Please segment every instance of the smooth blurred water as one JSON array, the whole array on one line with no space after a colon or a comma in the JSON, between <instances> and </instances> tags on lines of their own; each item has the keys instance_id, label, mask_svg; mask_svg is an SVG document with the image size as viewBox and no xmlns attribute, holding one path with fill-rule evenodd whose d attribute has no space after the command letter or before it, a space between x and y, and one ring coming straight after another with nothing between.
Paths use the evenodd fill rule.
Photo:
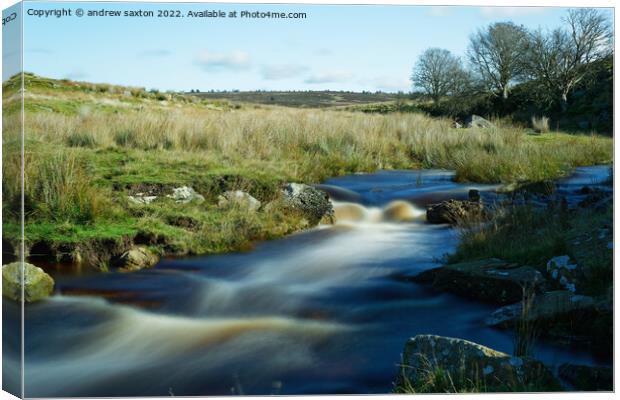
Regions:
<instances>
[{"instance_id":1,"label":"smooth blurred water","mask_svg":"<svg viewBox=\"0 0 620 400\"><path fill-rule=\"evenodd\" d=\"M428 333L468 339L508 353L512 352L513 333L487 328L482 321L497 307L430 290L402 278L438 265L443 255L454 250L458 239L456 232L447 226L425 224L423 211L425 204L449 198L466 198L469 188L481 189L483 199L494 199L495 185L461 185L451 181L453 174L444 170L381 172L330 179L321 187L331 193L337 208L350 217L332 226L323 226L279 240L261 243L252 252L163 260L154 268L133 273L84 274L79 276L55 275L58 294L47 301L26 306L25 363L26 396L107 396L166 395L378 393L390 393L404 343L411 336ZM595 362L586 351L539 342L535 355L548 364ZM15 304L5 300L4 324L18 324L19 311ZM17 365L17 354L6 347L16 340L5 337L5 368ZM577 178L603 176L606 166L578 171ZM405 200L408 204L396 203L396 212L387 212L395 200ZM569 179L561 183L566 190L575 183Z\"/></svg>"}]
</instances>

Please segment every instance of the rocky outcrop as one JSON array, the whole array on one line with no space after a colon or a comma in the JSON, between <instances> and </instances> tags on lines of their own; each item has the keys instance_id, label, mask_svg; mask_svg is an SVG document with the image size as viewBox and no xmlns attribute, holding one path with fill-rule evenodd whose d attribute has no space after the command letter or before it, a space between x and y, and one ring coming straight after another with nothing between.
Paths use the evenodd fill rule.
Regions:
<instances>
[{"instance_id":1,"label":"rocky outcrop","mask_svg":"<svg viewBox=\"0 0 620 400\"><path fill-rule=\"evenodd\" d=\"M118 264L119 269L123 271L134 271L151 267L159 262L159 257L144 246L134 246L120 256Z\"/></svg>"},{"instance_id":2,"label":"rocky outcrop","mask_svg":"<svg viewBox=\"0 0 620 400\"><path fill-rule=\"evenodd\" d=\"M223 207L228 206L232 204L236 204L250 211L257 211L261 206L261 202L246 192L238 190L234 191L228 191L224 193L218 197L218 206Z\"/></svg>"},{"instance_id":3,"label":"rocky outcrop","mask_svg":"<svg viewBox=\"0 0 620 400\"><path fill-rule=\"evenodd\" d=\"M543 320L558 320L559 318L570 317L571 314L580 314L587 310L592 310L595 306L595 302L593 298L588 296L576 295L569 291L552 291L539 296L534 297L526 312L523 312L523 303L521 302L505 306L495 311L486 321L488 325L492 326L513 327L520 319L524 318L530 321L537 321L540 327Z\"/></svg>"},{"instance_id":4,"label":"rocky outcrop","mask_svg":"<svg viewBox=\"0 0 620 400\"><path fill-rule=\"evenodd\" d=\"M545 281L541 273L533 267L508 263L498 259L487 259L476 261L451 264L425 271L411 279L419 283L431 284L434 288L451 292L462 296L500 304L511 304L522 300L524 288L542 293Z\"/></svg>"},{"instance_id":5,"label":"rocky outcrop","mask_svg":"<svg viewBox=\"0 0 620 400\"><path fill-rule=\"evenodd\" d=\"M40 268L28 263L14 262L2 266L2 284L3 296L16 301L21 301L22 297L22 274L21 270L23 264L23 288L24 300L27 302L35 302L47 298L53 293L54 287L54 282L53 278Z\"/></svg>"},{"instance_id":6,"label":"rocky outcrop","mask_svg":"<svg viewBox=\"0 0 620 400\"><path fill-rule=\"evenodd\" d=\"M590 366L570 364L563 364L559 366L558 371L559 377L564 380L572 386L574 390L581 391L613 391L613 369L610 367L594 366Z\"/></svg>"},{"instance_id":7,"label":"rocky outcrop","mask_svg":"<svg viewBox=\"0 0 620 400\"><path fill-rule=\"evenodd\" d=\"M426 213L427 222L435 224L454 224L469 220L481 218L484 208L481 202L477 201L461 200L447 200L439 203L428 205Z\"/></svg>"},{"instance_id":8,"label":"rocky outcrop","mask_svg":"<svg viewBox=\"0 0 620 400\"><path fill-rule=\"evenodd\" d=\"M166 196L174 200L178 203L184 204L194 202L201 203L206 199L202 195L196 192L193 188L186 186L181 186L183 187L173 188L173 194Z\"/></svg>"},{"instance_id":9,"label":"rocky outcrop","mask_svg":"<svg viewBox=\"0 0 620 400\"><path fill-rule=\"evenodd\" d=\"M515 357L467 340L431 335L418 335L408 340L404 347L401 371L397 379L397 387L405 381L416 390L429 384L429 377L439 372L444 376L449 375L447 379L453 390L459 391L475 390L474 385L489 391L517 391L535 388L558 388L559 384L548 369L540 362L530 358ZM425 391L434 391L439 388L431 388Z\"/></svg>"},{"instance_id":10,"label":"rocky outcrop","mask_svg":"<svg viewBox=\"0 0 620 400\"><path fill-rule=\"evenodd\" d=\"M283 191L283 196L285 204L289 207L302 213L302 214L312 226L317 224L326 217L331 219L334 213L332 205L327 194L319 189L303 184L293 183L288 183Z\"/></svg>"},{"instance_id":11,"label":"rocky outcrop","mask_svg":"<svg viewBox=\"0 0 620 400\"><path fill-rule=\"evenodd\" d=\"M465 126L468 128L479 128L488 129L497 128L494 124L482 117L477 115L471 115L471 116L467 118L465 122Z\"/></svg>"}]
</instances>

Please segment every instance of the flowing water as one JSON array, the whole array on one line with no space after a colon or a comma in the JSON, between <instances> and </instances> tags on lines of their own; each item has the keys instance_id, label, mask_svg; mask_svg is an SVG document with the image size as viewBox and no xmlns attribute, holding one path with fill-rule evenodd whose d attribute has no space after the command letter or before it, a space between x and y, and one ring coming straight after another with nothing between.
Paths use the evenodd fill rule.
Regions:
<instances>
[{"instance_id":1,"label":"flowing water","mask_svg":"<svg viewBox=\"0 0 620 400\"><path fill-rule=\"evenodd\" d=\"M495 198L495 186L452 183L453 173L437 170L380 172L333 178L321 186L333 199L338 223L261 244L250 252L179 259L165 259L152 269L132 273L84 274L78 276L56 275L57 293L47 301L25 306L25 396L83 396L380 393L390 392L405 341L414 335L428 333L468 339L510 354L513 346L513 333L487 328L483 321L496 307L468 300L412 283L405 278L438 265L443 255L456 249L458 234L447 226L425 224L424 205L448 198L466 198L469 189L479 189L485 202ZM19 307L5 299L3 316L5 327L5 382L17 379L10 371L18 368L17 338L7 334L18 325ZM550 365L563 362L596 363L588 352L538 341L536 356ZM607 167L580 168L573 177L560 182L560 189L568 192L606 177Z\"/></svg>"}]
</instances>

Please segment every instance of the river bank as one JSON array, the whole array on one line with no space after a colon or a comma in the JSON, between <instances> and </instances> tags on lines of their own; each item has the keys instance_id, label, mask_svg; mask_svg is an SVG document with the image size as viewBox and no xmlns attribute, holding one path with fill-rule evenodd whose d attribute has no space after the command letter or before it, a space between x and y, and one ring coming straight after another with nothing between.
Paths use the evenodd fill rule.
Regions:
<instances>
[{"instance_id":1,"label":"river bank","mask_svg":"<svg viewBox=\"0 0 620 400\"><path fill-rule=\"evenodd\" d=\"M135 245L145 246L158 256L226 253L251 248L255 242L282 237L313 225L279 205L282 189L290 182L316 184L334 176L388 169L442 168L456 171L454 179L460 182L519 184L563 177L575 167L610 162L613 156L611 138L593 135L575 135L558 132L539 135L527 128L498 123L494 128L454 129L450 120L430 118L417 112L376 115L326 109L298 109L214 101L176 94L151 92L138 88L56 80L25 73L25 213L25 255L41 255L48 260L90 265L106 271L112 260ZM4 82L3 177L3 254L6 259L13 257L21 237L21 174L20 81L16 78ZM238 207L220 207L219 196L236 191L244 191L264 205L254 213ZM206 201L178 203L173 197L175 189L190 188ZM154 197L154 202L139 201Z\"/></svg>"}]
</instances>

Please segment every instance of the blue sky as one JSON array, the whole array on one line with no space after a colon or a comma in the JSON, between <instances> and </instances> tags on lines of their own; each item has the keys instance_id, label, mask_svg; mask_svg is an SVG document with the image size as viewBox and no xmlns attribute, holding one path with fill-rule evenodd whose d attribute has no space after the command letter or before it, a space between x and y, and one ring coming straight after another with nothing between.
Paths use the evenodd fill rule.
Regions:
<instances>
[{"instance_id":1,"label":"blue sky","mask_svg":"<svg viewBox=\"0 0 620 400\"><path fill-rule=\"evenodd\" d=\"M219 90L360 90L409 91L411 70L418 56L428 47L443 47L463 57L471 32L496 21L512 21L530 28L553 28L559 25L566 8L519 8L383 6L185 4L173 3L168 6L161 3L41 3L25 2L24 9L48 10L58 8L93 10L138 10L179 9L184 15L188 10L259 11L306 12L308 18L291 20L248 19L83 17L42 18L24 15L24 69L43 76L119 84L166 90L214 89Z\"/></svg>"}]
</instances>

